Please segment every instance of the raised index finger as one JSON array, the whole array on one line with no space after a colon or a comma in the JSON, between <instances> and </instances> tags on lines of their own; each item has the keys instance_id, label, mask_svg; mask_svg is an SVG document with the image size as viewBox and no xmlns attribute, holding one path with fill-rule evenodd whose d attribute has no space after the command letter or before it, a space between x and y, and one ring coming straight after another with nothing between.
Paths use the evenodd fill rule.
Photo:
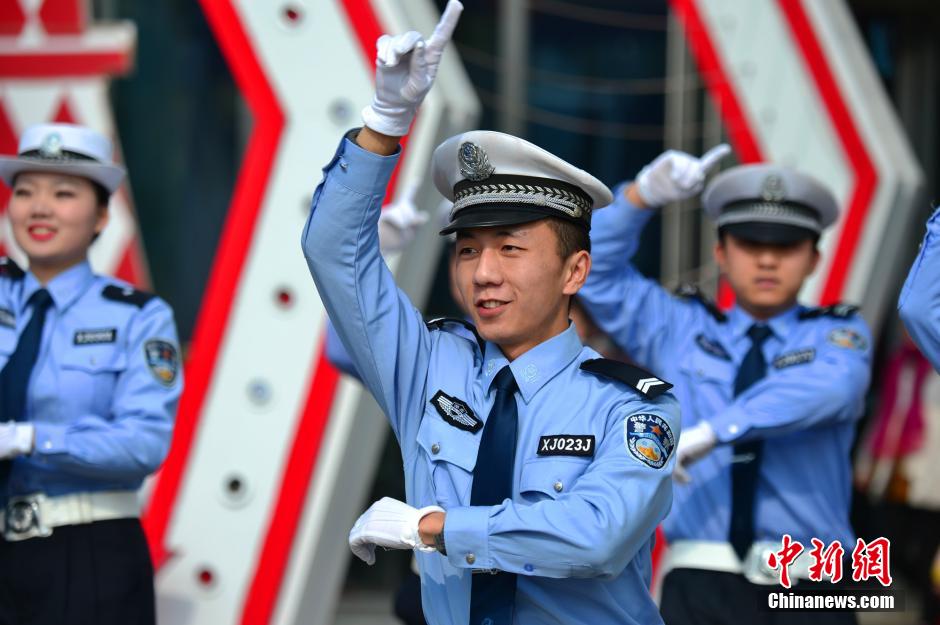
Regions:
<instances>
[{"instance_id":1,"label":"raised index finger","mask_svg":"<svg viewBox=\"0 0 940 625\"><path fill-rule=\"evenodd\" d=\"M700 162L703 168L706 172L710 170L722 160L726 156L732 152L731 148L728 144L722 143L710 149L701 157Z\"/></svg>"},{"instance_id":2,"label":"raised index finger","mask_svg":"<svg viewBox=\"0 0 940 625\"><path fill-rule=\"evenodd\" d=\"M458 0L449 0L439 22L435 28L431 36L427 41L427 49L434 50L442 50L450 40L463 9L462 3Z\"/></svg>"}]
</instances>

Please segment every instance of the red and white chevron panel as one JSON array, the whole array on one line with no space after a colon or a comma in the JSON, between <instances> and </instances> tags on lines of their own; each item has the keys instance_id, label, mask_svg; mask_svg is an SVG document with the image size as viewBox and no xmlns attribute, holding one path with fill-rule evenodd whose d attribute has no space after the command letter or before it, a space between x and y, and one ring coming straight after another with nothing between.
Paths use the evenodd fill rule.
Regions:
<instances>
[{"instance_id":1,"label":"red and white chevron panel","mask_svg":"<svg viewBox=\"0 0 940 625\"><path fill-rule=\"evenodd\" d=\"M861 304L867 320L876 328L896 295L895 281L899 279L897 261L907 260L907 255L896 253L909 242L903 240L924 178L844 0L670 0L674 12L681 20L702 77L722 115L731 140L741 162L772 161L794 166L815 176L831 187L843 207L840 220L823 238L821 267L803 290L805 301L826 304L841 300Z\"/></svg>"},{"instance_id":2,"label":"red and white chevron panel","mask_svg":"<svg viewBox=\"0 0 940 625\"><path fill-rule=\"evenodd\" d=\"M360 108L371 100L375 41L382 32L415 29L430 33L438 17L430 0L356 0L276 3L247 0L202 0L202 6L253 118L253 127L192 340L172 450L154 485L144 521L159 568L157 582L159 622L165 625L331 623L349 555L345 540L356 515L362 511L387 428L374 403L357 384L340 378L323 356L325 316L298 243L313 191L344 132L360 123ZM390 191L417 182L422 205L436 207L439 201L425 176L432 150L442 138L471 126L479 107L454 50L448 50L433 90L415 123ZM434 272L440 245L433 218L409 250L389 263L398 280L417 303L423 301Z\"/></svg>"},{"instance_id":3,"label":"red and white chevron panel","mask_svg":"<svg viewBox=\"0 0 940 625\"><path fill-rule=\"evenodd\" d=\"M137 31L132 24L124 22L105 26L87 24L88 4L82 0L4 0L0 5L0 154L15 154L20 133L29 124L54 121L84 124L101 132L113 139L116 149L116 160L120 160L120 145L107 95L110 78L130 70ZM91 261L96 271L117 276L143 287L149 282L140 244L128 183L112 198L110 224L91 249ZM8 254L22 264L25 259L13 240L5 216L9 190L2 186L0 196L0 253Z\"/></svg>"}]
</instances>

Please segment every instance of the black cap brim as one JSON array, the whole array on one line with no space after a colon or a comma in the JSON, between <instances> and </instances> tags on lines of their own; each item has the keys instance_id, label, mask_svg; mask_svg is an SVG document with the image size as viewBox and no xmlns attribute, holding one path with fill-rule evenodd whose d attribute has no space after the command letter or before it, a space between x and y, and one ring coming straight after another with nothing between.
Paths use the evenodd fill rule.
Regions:
<instances>
[{"instance_id":1,"label":"black cap brim","mask_svg":"<svg viewBox=\"0 0 940 625\"><path fill-rule=\"evenodd\" d=\"M757 243L770 244L780 244L784 245L797 243L804 240L818 238L820 234L810 229L792 225L768 222L745 222L724 225L719 228L719 233L729 233L737 238Z\"/></svg>"},{"instance_id":2,"label":"black cap brim","mask_svg":"<svg viewBox=\"0 0 940 625\"><path fill-rule=\"evenodd\" d=\"M548 207L519 205L520 204L487 204L467 207L459 212L455 218L444 228L438 233L442 235L448 235L462 229L508 225L515 225L534 221L550 217L564 218L559 212ZM573 223L580 223L573 219L569 219Z\"/></svg>"}]
</instances>

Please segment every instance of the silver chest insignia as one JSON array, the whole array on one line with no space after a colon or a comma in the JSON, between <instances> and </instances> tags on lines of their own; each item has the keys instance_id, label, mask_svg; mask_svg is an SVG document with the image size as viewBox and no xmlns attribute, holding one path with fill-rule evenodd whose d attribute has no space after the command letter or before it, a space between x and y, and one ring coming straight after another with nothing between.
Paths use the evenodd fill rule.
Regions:
<instances>
[{"instance_id":1,"label":"silver chest insignia","mask_svg":"<svg viewBox=\"0 0 940 625\"><path fill-rule=\"evenodd\" d=\"M445 422L455 427L472 433L476 433L483 427L483 423L473 412L466 402L455 397L448 395L439 389L430 401Z\"/></svg>"}]
</instances>

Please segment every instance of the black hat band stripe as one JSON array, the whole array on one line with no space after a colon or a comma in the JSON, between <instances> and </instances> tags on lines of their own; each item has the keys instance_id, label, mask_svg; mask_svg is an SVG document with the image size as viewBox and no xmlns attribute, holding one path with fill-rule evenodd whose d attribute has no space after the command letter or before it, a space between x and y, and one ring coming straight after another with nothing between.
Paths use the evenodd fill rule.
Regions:
<instances>
[{"instance_id":1,"label":"black hat band stripe","mask_svg":"<svg viewBox=\"0 0 940 625\"><path fill-rule=\"evenodd\" d=\"M493 203L511 203L546 206L562 212L573 218L578 219L590 213L592 204L591 200L568 190L544 185L510 183L479 183L464 187L456 192L452 216L462 209L473 205Z\"/></svg>"},{"instance_id":2,"label":"black hat band stripe","mask_svg":"<svg viewBox=\"0 0 940 625\"><path fill-rule=\"evenodd\" d=\"M95 163L100 163L100 161L92 157L75 152L64 150L54 156L42 153L40 150L30 150L17 155L21 158L51 163L65 163L77 161Z\"/></svg>"},{"instance_id":3,"label":"black hat band stripe","mask_svg":"<svg viewBox=\"0 0 940 625\"><path fill-rule=\"evenodd\" d=\"M721 214L716 221L718 226L741 223L765 221L763 222L774 222L802 227L818 232L821 231L821 223L817 212L807 206L793 202L762 202L744 201L731 204L724 208Z\"/></svg>"}]
</instances>

